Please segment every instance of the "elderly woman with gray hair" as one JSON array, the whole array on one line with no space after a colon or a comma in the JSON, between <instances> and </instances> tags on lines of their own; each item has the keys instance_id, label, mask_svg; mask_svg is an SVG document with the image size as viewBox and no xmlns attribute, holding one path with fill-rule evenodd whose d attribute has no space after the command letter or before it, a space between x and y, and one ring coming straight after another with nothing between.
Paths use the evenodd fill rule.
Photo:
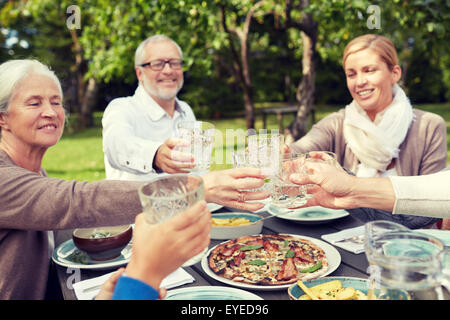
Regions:
<instances>
[{"instance_id":1,"label":"elderly woman with gray hair","mask_svg":"<svg viewBox=\"0 0 450 320\"><path fill-rule=\"evenodd\" d=\"M52 246L52 230L126 224L132 223L136 215L142 211L137 191L142 182L106 180L91 182L68 181L49 177L41 165L45 151L59 141L64 129L65 113L62 105L63 96L59 80L48 67L35 60L11 60L0 65L0 248L0 299L45 299ZM264 177L258 172L245 169L212 172L204 177L205 191L205 200L252 210L257 210L265 204L239 202L231 199L239 198L240 189L256 188L264 184ZM209 237L210 214L200 215L207 209L205 204L187 214L205 217L182 224L178 223L173 234L162 233L167 237L192 239L192 245L184 254L184 258L192 257L207 245ZM159 255L173 255L173 250L166 250L162 241L152 243L156 260L151 262L144 258L144 263L160 263L165 260ZM267 198L267 193L247 193L247 200L257 200ZM173 264L161 270L170 271L181 264L180 260L168 259Z\"/></svg>"}]
</instances>

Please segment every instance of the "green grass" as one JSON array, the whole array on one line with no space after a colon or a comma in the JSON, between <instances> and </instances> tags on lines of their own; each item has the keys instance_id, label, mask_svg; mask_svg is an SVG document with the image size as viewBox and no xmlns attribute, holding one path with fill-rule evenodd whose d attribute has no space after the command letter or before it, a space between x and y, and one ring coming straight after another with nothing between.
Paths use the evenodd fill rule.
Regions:
<instances>
[{"instance_id":1,"label":"green grass","mask_svg":"<svg viewBox=\"0 0 450 320\"><path fill-rule=\"evenodd\" d=\"M102 113L94 113L96 127L84 130L80 132L72 132L70 125L67 128L65 133L58 144L48 150L43 161L43 166L52 177L57 177L70 180L73 179L84 181L93 181L105 178L104 165L102 146L101 119ZM449 153L448 160L448 164L450 164L450 103L439 104L419 105L414 107L424 110L436 113L442 116L445 120L447 124L447 141ZM225 143L225 138L226 129L241 129L246 132L245 120L241 118L236 119L210 120L222 134L223 140ZM218 170L230 168L231 164L226 164L225 157L228 154L236 147L234 143L222 146L222 163L212 165L211 170ZM328 107L319 107L316 113L316 121L320 120L331 112L336 111L339 107ZM278 128L275 116L269 116L267 119L267 125L269 130ZM287 126L293 119L294 115L286 115L284 118L284 125ZM255 124L256 130L262 129L262 119L258 117ZM215 149L213 152L213 159L220 150Z\"/></svg>"}]
</instances>

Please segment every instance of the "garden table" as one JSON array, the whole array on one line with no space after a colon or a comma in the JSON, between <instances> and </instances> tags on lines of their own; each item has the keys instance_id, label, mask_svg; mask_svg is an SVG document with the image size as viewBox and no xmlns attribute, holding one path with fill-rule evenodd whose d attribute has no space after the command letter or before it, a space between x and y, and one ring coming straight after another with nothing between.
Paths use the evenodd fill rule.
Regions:
<instances>
[{"instance_id":1,"label":"garden table","mask_svg":"<svg viewBox=\"0 0 450 320\"><path fill-rule=\"evenodd\" d=\"M345 229L359 226L363 223L351 215L322 224L302 224L278 218L271 218L264 221L263 233L269 234L274 233L282 233L300 235L320 239L322 235L339 231ZM368 278L368 262L364 253L355 254L337 247L334 247L339 251L342 260L340 266L329 276L344 276L364 278ZM226 285L208 276L203 270L200 262L192 266L183 268L195 278L194 282L176 288L202 286L222 286ZM73 279L73 270L57 265L56 265L58 280L65 300L77 300L76 295L70 284ZM272 291L248 290L264 299L275 300L289 300L287 289ZM84 280L100 276L114 270L100 270L82 269L80 273L81 279L78 280ZM57 244L70 238L72 233L68 229L67 232L58 232ZM211 240L210 248L224 241L225 240ZM213 213L219 212L236 211L225 207ZM259 215L270 216L269 212L263 212Z\"/></svg>"}]
</instances>

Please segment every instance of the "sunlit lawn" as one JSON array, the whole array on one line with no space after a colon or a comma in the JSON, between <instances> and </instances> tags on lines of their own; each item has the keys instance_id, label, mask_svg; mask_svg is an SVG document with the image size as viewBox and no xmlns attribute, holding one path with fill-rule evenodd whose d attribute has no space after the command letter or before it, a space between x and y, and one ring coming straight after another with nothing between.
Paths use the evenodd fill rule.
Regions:
<instances>
[{"instance_id":1,"label":"sunlit lawn","mask_svg":"<svg viewBox=\"0 0 450 320\"><path fill-rule=\"evenodd\" d=\"M66 132L57 145L49 149L44 157L43 166L52 177L91 181L105 179L102 145L102 137L100 121L102 113L96 113L95 116L97 126L77 133L70 133ZM242 117L235 119L213 120L207 120L213 123L219 131L223 139L223 145L216 142L217 145L221 145L223 149L215 149L213 153L213 160L218 153L217 162L212 165L211 170L218 170L231 167L226 158L228 153L228 160L233 148L242 147L241 145L235 146L237 140L233 142L225 143L226 130L229 129L246 131L245 121ZM449 153L448 162L450 165L450 103L436 104L416 106L417 108L433 112L441 115L445 120L447 124L447 141ZM338 107L322 107L316 113L316 122L328 114L338 109ZM268 125L268 130L278 128L275 116L269 117L267 121ZM284 125L287 126L293 120L293 115L286 115L284 118ZM259 116L256 120L256 130L262 129L262 120Z\"/></svg>"}]
</instances>

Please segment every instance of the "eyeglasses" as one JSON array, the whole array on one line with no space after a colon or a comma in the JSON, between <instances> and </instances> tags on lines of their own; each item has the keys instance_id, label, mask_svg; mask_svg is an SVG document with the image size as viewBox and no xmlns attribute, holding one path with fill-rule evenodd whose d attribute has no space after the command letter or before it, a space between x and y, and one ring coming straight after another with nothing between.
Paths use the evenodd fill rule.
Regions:
<instances>
[{"instance_id":1,"label":"eyeglasses","mask_svg":"<svg viewBox=\"0 0 450 320\"><path fill-rule=\"evenodd\" d=\"M184 64L185 63L181 60L175 59L172 59L168 60L156 60L145 63L140 65L141 67L145 67L149 66L152 70L156 71L160 71L163 70L166 64L169 64L170 68L174 70L178 70L181 69Z\"/></svg>"}]
</instances>

